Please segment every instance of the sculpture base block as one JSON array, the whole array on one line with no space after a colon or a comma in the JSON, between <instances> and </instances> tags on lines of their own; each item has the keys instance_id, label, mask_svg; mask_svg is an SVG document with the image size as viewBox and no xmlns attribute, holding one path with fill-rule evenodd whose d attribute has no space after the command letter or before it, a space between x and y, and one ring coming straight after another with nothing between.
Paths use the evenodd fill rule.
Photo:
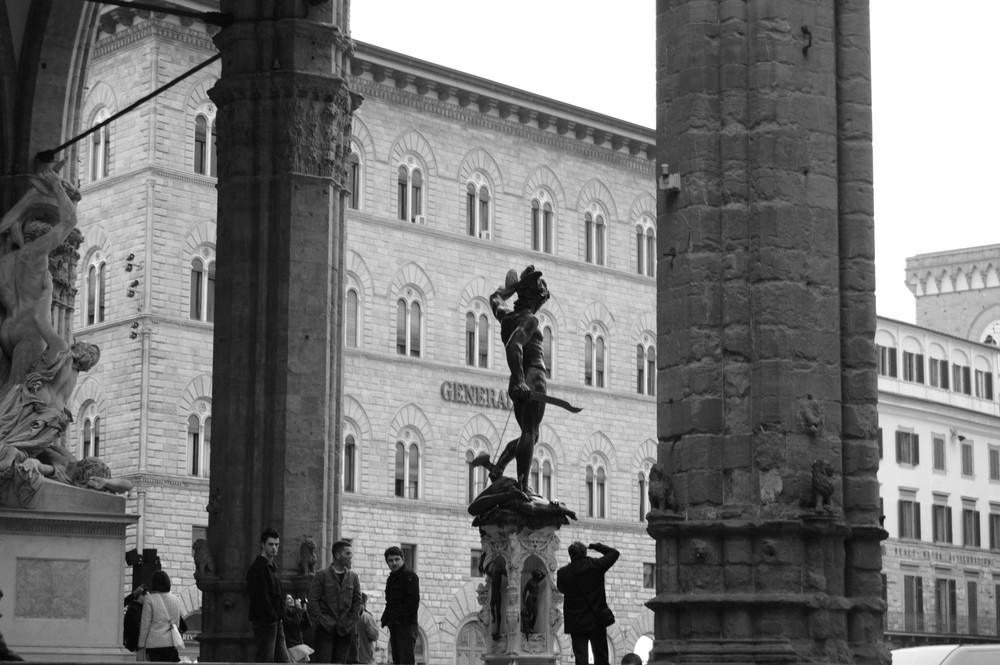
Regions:
<instances>
[{"instance_id":1,"label":"sculpture base block","mask_svg":"<svg viewBox=\"0 0 1000 665\"><path fill-rule=\"evenodd\" d=\"M553 665L560 659L555 651L561 619L562 596L556 588L557 554L559 547L558 529L567 521L563 514L525 516L514 511L499 509L478 520L487 576L478 593L481 607L479 618L489 637L485 664L490 665ZM532 625L524 626L525 621L532 621Z\"/></svg>"},{"instance_id":2,"label":"sculpture base block","mask_svg":"<svg viewBox=\"0 0 1000 665\"><path fill-rule=\"evenodd\" d=\"M0 629L9 647L29 661L116 662L134 661L134 656L122 647L122 637L125 528L138 522L138 516L125 515L125 497L75 487L47 480L32 502L33 509L0 508L0 588L4 593Z\"/></svg>"}]
</instances>

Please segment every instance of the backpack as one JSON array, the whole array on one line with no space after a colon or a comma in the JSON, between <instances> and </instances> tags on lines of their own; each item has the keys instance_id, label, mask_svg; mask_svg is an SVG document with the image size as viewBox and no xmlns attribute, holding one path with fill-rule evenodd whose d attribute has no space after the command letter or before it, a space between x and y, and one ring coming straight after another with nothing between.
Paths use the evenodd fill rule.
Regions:
<instances>
[{"instance_id":1,"label":"backpack","mask_svg":"<svg viewBox=\"0 0 1000 665\"><path fill-rule=\"evenodd\" d=\"M140 597L132 600L125 611L123 629L123 646L131 652L135 652L137 650L140 628L143 603Z\"/></svg>"}]
</instances>

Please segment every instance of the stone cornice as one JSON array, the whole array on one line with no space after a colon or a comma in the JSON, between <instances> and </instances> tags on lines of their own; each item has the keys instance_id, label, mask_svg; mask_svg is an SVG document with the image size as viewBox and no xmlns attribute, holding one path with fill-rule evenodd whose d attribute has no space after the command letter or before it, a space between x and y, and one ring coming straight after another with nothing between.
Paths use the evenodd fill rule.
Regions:
<instances>
[{"instance_id":1,"label":"stone cornice","mask_svg":"<svg viewBox=\"0 0 1000 665\"><path fill-rule=\"evenodd\" d=\"M131 25L122 24L116 19L109 18L114 13L104 14L101 20L102 30L114 29L114 32L98 40L94 50L94 58L98 59L109 56L118 51L150 37L160 37L200 49L208 55L216 52L211 36L206 30L205 24L199 23L199 27L188 27L157 18L138 19Z\"/></svg>"},{"instance_id":2,"label":"stone cornice","mask_svg":"<svg viewBox=\"0 0 1000 665\"><path fill-rule=\"evenodd\" d=\"M491 129L512 132L517 128L531 130L518 135L557 146L568 145L587 146L591 151L586 156L593 158L606 158L607 153L633 157L637 165L647 163L650 170L655 156L655 136L652 130L588 110L417 59L361 42L355 42L355 49L351 64L351 71L358 90L398 103L413 104L425 96L432 99L420 106L424 110L443 113L447 110L463 113L451 116L470 122L476 118L489 119Z\"/></svg>"},{"instance_id":3,"label":"stone cornice","mask_svg":"<svg viewBox=\"0 0 1000 665\"><path fill-rule=\"evenodd\" d=\"M183 476L175 476L162 474L142 473L125 473L119 477L129 480L135 485L130 493L154 487L176 487L200 491L208 491L210 483L209 479L205 477Z\"/></svg>"},{"instance_id":4,"label":"stone cornice","mask_svg":"<svg viewBox=\"0 0 1000 665\"><path fill-rule=\"evenodd\" d=\"M47 513L42 511L16 510L0 510L0 534L33 534L37 535L117 537L124 537L126 527L136 523L139 517L135 515L99 515L60 513Z\"/></svg>"},{"instance_id":5,"label":"stone cornice","mask_svg":"<svg viewBox=\"0 0 1000 665\"><path fill-rule=\"evenodd\" d=\"M467 124L479 126L491 131L510 135L517 138L577 153L585 159L610 163L617 166L634 170L653 176L654 164L642 152L648 153L655 147L655 143L648 144L640 142L629 144L639 146L640 152L636 155L630 155L628 150L597 146L586 140L587 135L571 134L531 126L525 122L512 121L493 116L486 112L477 112L478 107L468 106L463 108L461 103L443 102L437 98L429 99L406 90L402 90L361 77L356 76L351 79L353 89L366 98L380 99L392 103L415 108L424 113L441 116Z\"/></svg>"}]
</instances>

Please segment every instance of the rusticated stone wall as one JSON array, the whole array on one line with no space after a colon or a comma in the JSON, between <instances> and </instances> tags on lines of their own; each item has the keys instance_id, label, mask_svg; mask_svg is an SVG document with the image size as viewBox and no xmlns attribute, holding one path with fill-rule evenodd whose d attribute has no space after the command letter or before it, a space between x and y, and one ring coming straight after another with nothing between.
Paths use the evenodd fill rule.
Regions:
<instances>
[{"instance_id":1,"label":"rusticated stone wall","mask_svg":"<svg viewBox=\"0 0 1000 665\"><path fill-rule=\"evenodd\" d=\"M878 663L888 656L881 644L880 551L877 468L874 276L869 55L867 2L841 0L714 2L662 0L658 3L658 163L681 178L680 190L661 189L658 204L659 461L667 469L676 500L675 513L652 518L649 531L657 540L660 586L651 606L657 614L653 662L781 662Z\"/></svg>"}]
</instances>

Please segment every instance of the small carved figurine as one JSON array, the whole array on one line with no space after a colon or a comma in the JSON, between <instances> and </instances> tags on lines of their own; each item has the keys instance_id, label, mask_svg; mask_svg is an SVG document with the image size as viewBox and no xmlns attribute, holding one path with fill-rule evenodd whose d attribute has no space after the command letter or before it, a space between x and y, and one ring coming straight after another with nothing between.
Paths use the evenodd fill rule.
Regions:
<instances>
[{"instance_id":1,"label":"small carved figurine","mask_svg":"<svg viewBox=\"0 0 1000 665\"><path fill-rule=\"evenodd\" d=\"M541 582L545 577L544 571L536 569L532 571L531 578L526 584L523 593L522 599L521 622L521 629L526 637L534 632L538 611L539 592Z\"/></svg>"},{"instance_id":2,"label":"small carved figurine","mask_svg":"<svg viewBox=\"0 0 1000 665\"><path fill-rule=\"evenodd\" d=\"M192 548L195 567L194 577L196 582L209 573L215 572L213 559L206 539L197 539L193 544Z\"/></svg>"},{"instance_id":3,"label":"small carved figurine","mask_svg":"<svg viewBox=\"0 0 1000 665\"><path fill-rule=\"evenodd\" d=\"M316 569L317 558L316 551L316 544L310 536L304 536L300 549L300 557L299 564L300 574L306 576L315 574Z\"/></svg>"},{"instance_id":4,"label":"small carved figurine","mask_svg":"<svg viewBox=\"0 0 1000 665\"><path fill-rule=\"evenodd\" d=\"M831 500L834 490L834 470L831 464L825 460L821 459L816 459L812 466L812 478L813 506L816 511L825 510L829 511L831 506Z\"/></svg>"},{"instance_id":5,"label":"small carved figurine","mask_svg":"<svg viewBox=\"0 0 1000 665\"><path fill-rule=\"evenodd\" d=\"M804 431L811 437L815 436L823 430L825 423L825 414L822 404L809 393L806 400L800 405L800 420Z\"/></svg>"},{"instance_id":6,"label":"small carved figurine","mask_svg":"<svg viewBox=\"0 0 1000 665\"><path fill-rule=\"evenodd\" d=\"M657 463L650 468L649 479L648 496L652 512L661 511L674 511L676 504L672 484L666 470L661 464Z\"/></svg>"},{"instance_id":7,"label":"small carved figurine","mask_svg":"<svg viewBox=\"0 0 1000 665\"><path fill-rule=\"evenodd\" d=\"M485 572L490 580L490 610L492 625L492 637L494 641L498 640L500 636L501 612L501 607L503 591L503 580L507 575L506 563L502 557L496 556L485 568Z\"/></svg>"}]
</instances>

